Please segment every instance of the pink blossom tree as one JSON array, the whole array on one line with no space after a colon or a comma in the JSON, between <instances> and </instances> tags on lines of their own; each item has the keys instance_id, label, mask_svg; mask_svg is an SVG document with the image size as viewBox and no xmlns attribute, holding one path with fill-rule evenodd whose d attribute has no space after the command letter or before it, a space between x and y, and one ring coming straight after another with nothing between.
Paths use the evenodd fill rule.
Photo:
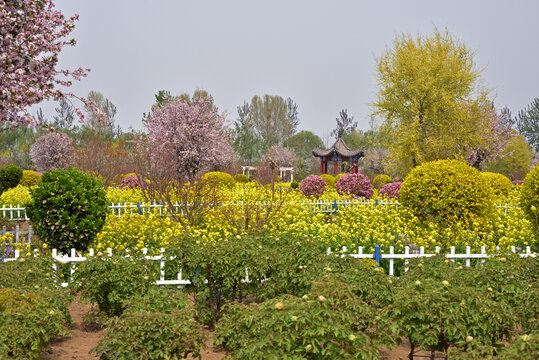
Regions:
<instances>
[{"instance_id":1,"label":"pink blossom tree","mask_svg":"<svg viewBox=\"0 0 539 360\"><path fill-rule=\"evenodd\" d=\"M38 172L43 172L60 168L65 169L72 163L73 155L73 145L71 140L65 133L50 132L37 139L30 149L30 156Z\"/></svg>"},{"instance_id":2,"label":"pink blossom tree","mask_svg":"<svg viewBox=\"0 0 539 360\"><path fill-rule=\"evenodd\" d=\"M226 163L232 155L229 148L224 124L226 120L225 114L220 114L214 105L212 97L200 97L192 100L190 104L185 101L178 99L166 102L162 108L155 108L146 124L148 135L147 139L149 148L151 163L163 172L173 172L174 178L186 177L191 181L204 168Z\"/></svg>"},{"instance_id":3,"label":"pink blossom tree","mask_svg":"<svg viewBox=\"0 0 539 360\"><path fill-rule=\"evenodd\" d=\"M19 0L9 1L1 0L0 6L0 125L4 127L16 127L34 124L38 123L28 111L28 107L46 100L57 100L68 97L77 97L73 94L64 92L60 87L68 87L72 85L71 79L78 81L88 73L89 69L79 68L75 70L57 69L58 55L64 46L75 46L76 40L66 38L74 28L74 22L79 19L77 14L67 19L59 10L55 10L53 0ZM83 98L80 98L86 105L94 110L98 115L102 115L95 105ZM75 109L80 118L84 116L80 109Z\"/></svg>"},{"instance_id":4,"label":"pink blossom tree","mask_svg":"<svg viewBox=\"0 0 539 360\"><path fill-rule=\"evenodd\" d=\"M277 145L273 145L265 153L262 158L262 163L268 163L272 162L278 167L294 167L297 162L297 157L294 150L285 147L281 147Z\"/></svg>"},{"instance_id":5,"label":"pink blossom tree","mask_svg":"<svg viewBox=\"0 0 539 360\"><path fill-rule=\"evenodd\" d=\"M467 154L466 159L467 164L479 170L483 170L484 166L489 162L494 160L512 154L506 153L504 155L504 151L516 135L515 133L507 123L504 118L504 114L498 114L494 109L488 109L483 111L481 119L484 131L480 133L479 138L475 139L475 144L465 150Z\"/></svg>"}]
</instances>

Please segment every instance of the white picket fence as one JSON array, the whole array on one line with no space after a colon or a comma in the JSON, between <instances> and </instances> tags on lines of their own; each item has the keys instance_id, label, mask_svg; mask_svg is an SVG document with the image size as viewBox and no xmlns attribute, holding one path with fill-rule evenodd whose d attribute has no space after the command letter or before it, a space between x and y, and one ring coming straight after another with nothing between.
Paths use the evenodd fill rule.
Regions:
<instances>
[{"instance_id":1,"label":"white picket fence","mask_svg":"<svg viewBox=\"0 0 539 360\"><path fill-rule=\"evenodd\" d=\"M4 225L1 230L0 233L3 236L7 234L13 234L15 238L7 242L8 245L17 244L23 244L26 242L30 244L32 239L33 233L32 225L28 225L28 230L23 231L21 230L19 225L16 225L14 230L8 230L7 226ZM24 239L25 241L22 240Z\"/></svg>"},{"instance_id":2,"label":"white picket fence","mask_svg":"<svg viewBox=\"0 0 539 360\"><path fill-rule=\"evenodd\" d=\"M375 258L378 254L378 259L389 259L389 275L394 276L394 264L395 260L401 259L405 261L405 266L404 271L408 270L407 264L409 259L434 256L440 253L440 248L436 246L435 253L425 253L423 246L416 250L407 247L404 248L404 253L398 254L394 253L394 247L390 247L389 253L363 253L363 248L359 247L357 253L348 253L346 247L343 247L341 253L333 253L329 247L326 254L331 254L343 256L350 256L360 259ZM192 283L188 280L183 278L181 268L174 279L165 279L165 268L166 256L164 255L165 249L161 247L161 254L153 256L147 255L147 249L143 248L143 256L148 260L159 261L160 275L155 285L187 285ZM452 261L459 259L465 259L465 266L470 267L472 259L480 259L482 263L488 258L496 255L486 253L485 247L482 247L480 253L471 253L470 247L468 246L465 254L459 254L455 253L455 247L451 247L449 253L443 255ZM96 255L94 248L89 250L88 257L77 253L75 249L72 249L69 255L64 254L60 254L53 248L51 256L60 263L68 264L72 264L84 261ZM536 257L536 254L531 252L529 245L524 252L518 254L520 257ZM5 262L17 260L20 256L20 250L15 250L13 256L3 259ZM62 287L67 287L70 279L66 279L67 281L62 283ZM249 281L248 273L248 269L246 269L245 283ZM511 252L517 255L516 247L511 247ZM108 248L107 254L112 257L112 249ZM75 271L71 265L70 275L72 275ZM57 270L57 265L54 265L54 270Z\"/></svg>"},{"instance_id":3,"label":"white picket fence","mask_svg":"<svg viewBox=\"0 0 539 360\"><path fill-rule=\"evenodd\" d=\"M302 202L286 203L256 202L255 205L260 207L277 206L289 204L294 204L306 207L312 212L333 213L341 209L349 208L370 207L383 207L388 210L393 208L397 209L400 205L399 201L389 200L338 200L330 201L322 200L324 201ZM141 214L157 211L162 216L169 214L168 206L153 202L151 203L112 203L109 207L113 213L120 217L123 213L133 212L137 212ZM3 205L0 208L1 217L20 221L29 220L24 206L16 205ZM193 205L176 203L172 205L176 214L184 214L187 209ZM242 201L224 202L218 206L235 206L239 207L252 206L252 203L245 203ZM507 204L499 204L495 207L503 209L506 215L508 211L519 207ZM209 204L206 206L215 206Z\"/></svg>"}]
</instances>

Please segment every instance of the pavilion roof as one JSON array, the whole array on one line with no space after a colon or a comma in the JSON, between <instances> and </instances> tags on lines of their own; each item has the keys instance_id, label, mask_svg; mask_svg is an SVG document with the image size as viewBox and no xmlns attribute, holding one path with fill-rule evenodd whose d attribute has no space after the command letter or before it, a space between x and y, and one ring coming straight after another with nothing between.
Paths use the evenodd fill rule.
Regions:
<instances>
[{"instance_id":1,"label":"pavilion roof","mask_svg":"<svg viewBox=\"0 0 539 360\"><path fill-rule=\"evenodd\" d=\"M340 154L338 155L348 157L359 156L364 156L363 149L350 149L344 142L341 137L337 139L337 140L330 148L326 149L315 148L312 152L314 156L319 157L323 157L335 154Z\"/></svg>"}]
</instances>

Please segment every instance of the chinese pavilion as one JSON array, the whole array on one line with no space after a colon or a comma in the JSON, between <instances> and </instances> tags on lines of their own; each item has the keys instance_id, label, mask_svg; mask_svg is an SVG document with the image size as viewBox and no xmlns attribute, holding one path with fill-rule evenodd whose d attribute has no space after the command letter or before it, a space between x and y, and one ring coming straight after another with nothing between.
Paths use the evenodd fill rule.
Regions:
<instances>
[{"instance_id":1,"label":"chinese pavilion","mask_svg":"<svg viewBox=\"0 0 539 360\"><path fill-rule=\"evenodd\" d=\"M334 166L334 175L338 174L338 162L341 162L341 172L345 172L345 166L347 161L353 173L358 173L358 160L365 155L362 149L350 149L344 142L342 138L338 138L336 142L328 149L323 149L315 148L312 152L314 156L320 158L320 165L321 163L320 171L323 175L328 173L328 162L333 160Z\"/></svg>"}]
</instances>

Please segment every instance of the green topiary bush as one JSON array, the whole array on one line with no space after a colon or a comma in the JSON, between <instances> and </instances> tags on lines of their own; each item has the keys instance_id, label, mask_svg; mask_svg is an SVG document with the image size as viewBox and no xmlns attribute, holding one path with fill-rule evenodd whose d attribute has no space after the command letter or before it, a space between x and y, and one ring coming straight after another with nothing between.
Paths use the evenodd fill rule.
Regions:
<instances>
[{"instance_id":1,"label":"green topiary bush","mask_svg":"<svg viewBox=\"0 0 539 360\"><path fill-rule=\"evenodd\" d=\"M201 177L201 180L205 181L207 184L222 187L226 187L230 188L234 187L236 182L233 176L227 173L221 172L208 172Z\"/></svg>"},{"instance_id":2,"label":"green topiary bush","mask_svg":"<svg viewBox=\"0 0 539 360\"><path fill-rule=\"evenodd\" d=\"M527 175L522 186L521 192L520 201L521 206L529 221L532 223L536 230L539 230L539 165L536 165Z\"/></svg>"},{"instance_id":3,"label":"green topiary bush","mask_svg":"<svg viewBox=\"0 0 539 360\"><path fill-rule=\"evenodd\" d=\"M425 163L413 169L403 183L400 193L400 199L401 203L411 209L414 214L423 221L434 222L447 225L457 222L468 224L472 223L474 219L484 217L491 211L494 199L489 186L479 171L458 160L442 160L438 161Z\"/></svg>"},{"instance_id":4,"label":"green topiary bush","mask_svg":"<svg viewBox=\"0 0 539 360\"><path fill-rule=\"evenodd\" d=\"M23 174L21 179L19 183L19 185L30 187L35 186L39 184L41 180L41 176L36 171L30 170L23 170Z\"/></svg>"},{"instance_id":5,"label":"green topiary bush","mask_svg":"<svg viewBox=\"0 0 539 360\"><path fill-rule=\"evenodd\" d=\"M250 180L248 176L243 174L238 174L234 176L234 180L238 183L248 183Z\"/></svg>"},{"instance_id":6,"label":"green topiary bush","mask_svg":"<svg viewBox=\"0 0 539 360\"><path fill-rule=\"evenodd\" d=\"M336 182L336 181L335 177L329 174L323 174L319 176L326 182L326 183L328 187L334 187Z\"/></svg>"},{"instance_id":7,"label":"green topiary bush","mask_svg":"<svg viewBox=\"0 0 539 360\"><path fill-rule=\"evenodd\" d=\"M34 202L27 207L27 213L34 225L35 230L41 241L61 252L66 252L73 248L79 251L86 251L88 246L102 228L109 211L102 183L97 179L73 168L66 170L55 170L44 173L42 179L42 183L30 191Z\"/></svg>"},{"instance_id":8,"label":"green topiary bush","mask_svg":"<svg viewBox=\"0 0 539 360\"><path fill-rule=\"evenodd\" d=\"M23 175L23 171L20 167L10 164L0 168L0 194L5 191L18 185Z\"/></svg>"},{"instance_id":9,"label":"green topiary bush","mask_svg":"<svg viewBox=\"0 0 539 360\"><path fill-rule=\"evenodd\" d=\"M512 186L511 180L502 174L489 172L483 172L482 175L487 182L491 189L494 195L498 199L503 196L507 196Z\"/></svg>"},{"instance_id":10,"label":"green topiary bush","mask_svg":"<svg viewBox=\"0 0 539 360\"><path fill-rule=\"evenodd\" d=\"M373 187L378 190L384 185L392 182L392 178L390 176L383 174L379 174L381 175L377 175L373 180Z\"/></svg>"}]
</instances>

